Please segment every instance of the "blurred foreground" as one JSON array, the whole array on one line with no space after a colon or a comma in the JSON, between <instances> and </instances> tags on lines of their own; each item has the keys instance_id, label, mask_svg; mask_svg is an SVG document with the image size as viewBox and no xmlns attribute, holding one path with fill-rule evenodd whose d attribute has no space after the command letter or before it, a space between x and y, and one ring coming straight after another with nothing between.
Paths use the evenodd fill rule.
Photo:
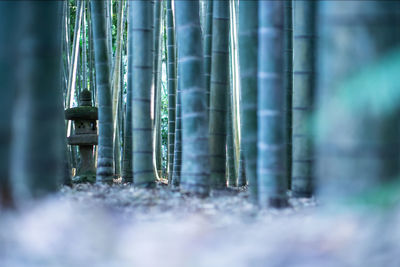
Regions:
<instances>
[{"instance_id":1,"label":"blurred foreground","mask_svg":"<svg viewBox=\"0 0 400 267\"><path fill-rule=\"evenodd\" d=\"M400 208L373 210L348 213L344 210L333 212L321 211L313 200L291 200L292 208L281 210L268 209L261 212L248 202L246 192L234 193L202 199L185 196L164 187L159 187L153 191L142 190L122 185L110 187L100 186L78 185L72 189L65 187L56 195L22 208L18 213L1 214L0 227L0 266L175 266L325 266L400 266L400 260L397 253L400 249L400 232L397 227L400 222Z\"/></svg>"}]
</instances>

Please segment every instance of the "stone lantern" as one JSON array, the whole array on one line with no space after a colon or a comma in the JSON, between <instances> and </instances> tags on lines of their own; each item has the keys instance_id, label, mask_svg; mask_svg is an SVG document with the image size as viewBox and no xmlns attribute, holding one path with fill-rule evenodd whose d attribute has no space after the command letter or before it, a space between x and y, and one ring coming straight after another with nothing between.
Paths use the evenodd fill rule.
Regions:
<instances>
[{"instance_id":1,"label":"stone lantern","mask_svg":"<svg viewBox=\"0 0 400 267\"><path fill-rule=\"evenodd\" d=\"M92 106L91 96L91 92L87 90L83 90L80 94L79 103L79 107L70 108L65 111L65 120L72 120L74 124L74 132L67 140L69 145L76 145L79 147L80 155L80 161L73 181L78 183L81 182L89 182L94 183L96 179L96 170L94 162L93 151L94 145L98 145L97 125L96 121L98 120L98 109Z\"/></svg>"}]
</instances>

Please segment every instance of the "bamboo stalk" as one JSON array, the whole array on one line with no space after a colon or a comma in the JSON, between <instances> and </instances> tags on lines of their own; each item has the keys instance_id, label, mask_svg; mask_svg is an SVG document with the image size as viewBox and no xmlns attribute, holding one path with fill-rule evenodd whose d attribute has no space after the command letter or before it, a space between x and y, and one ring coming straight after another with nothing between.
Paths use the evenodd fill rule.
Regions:
<instances>
[{"instance_id":1,"label":"bamboo stalk","mask_svg":"<svg viewBox=\"0 0 400 267\"><path fill-rule=\"evenodd\" d=\"M175 1L175 7L177 34L178 64L181 71L180 76L182 108L182 160L181 181L180 185L181 191L206 196L209 194L209 173L210 175L209 156L208 122L207 107L207 99L203 69L203 57L202 42L199 15L199 3L195 1Z\"/></svg>"},{"instance_id":2,"label":"bamboo stalk","mask_svg":"<svg viewBox=\"0 0 400 267\"><path fill-rule=\"evenodd\" d=\"M213 1L205 1L205 27L203 43L204 42L203 48L204 50L204 70L205 82L207 97L207 104L209 107L210 103L210 91L211 69L211 61L212 39L212 29L213 23L212 19L213 13Z\"/></svg>"},{"instance_id":3,"label":"bamboo stalk","mask_svg":"<svg viewBox=\"0 0 400 267\"><path fill-rule=\"evenodd\" d=\"M93 29L94 53L95 57L96 79L99 107L99 136L98 147L97 170L97 182L111 183L113 178L114 172L113 163L114 165L113 144L113 127L112 104L110 85L110 73L107 49L107 30L106 26L105 1L91 1L91 14Z\"/></svg>"},{"instance_id":4,"label":"bamboo stalk","mask_svg":"<svg viewBox=\"0 0 400 267\"><path fill-rule=\"evenodd\" d=\"M257 141L257 58L258 40L257 36L258 24L258 1L249 0L249 1L240 2L239 9L239 31L238 35L239 45L239 62L241 82L241 103L240 107L241 111L240 117L241 121L241 145L244 151L246 173L250 194L250 199L253 203L257 202Z\"/></svg>"},{"instance_id":5,"label":"bamboo stalk","mask_svg":"<svg viewBox=\"0 0 400 267\"><path fill-rule=\"evenodd\" d=\"M311 197L314 188L313 169L313 162L314 156L311 132L307 130L307 126L312 115L312 109L314 105L314 99L315 59L315 21L316 3L308 1L295 1L295 8L294 43L295 52L294 57L294 76L293 99L293 137L292 186L292 190L293 196L302 197Z\"/></svg>"},{"instance_id":6,"label":"bamboo stalk","mask_svg":"<svg viewBox=\"0 0 400 267\"><path fill-rule=\"evenodd\" d=\"M18 97L15 103L14 120L21 122L13 130L12 152L10 165L12 169L13 187L16 199L25 200L34 197L41 197L56 191L64 176L65 134L62 97L62 91L60 87L61 61L61 32L59 26L60 18L59 5L62 3L57 1L51 2L25 1L14 5L18 5L18 13L14 13L18 19L18 39L10 39L11 46L17 46L16 50L12 49L6 52L15 51L20 59L13 71L17 71L12 78L17 79ZM33 43L36 45L28 47L17 45L21 43Z\"/></svg>"},{"instance_id":7,"label":"bamboo stalk","mask_svg":"<svg viewBox=\"0 0 400 267\"><path fill-rule=\"evenodd\" d=\"M153 165L151 107L151 89L152 81L153 59L152 49L153 47L153 34L152 30L153 12L152 4L148 1L131 1L129 9L129 34L131 34L131 39L129 44L128 63L131 68L131 78L128 82L128 86L132 86L132 113L135 117L132 119L133 149L133 173L135 186L142 187L155 187L155 175Z\"/></svg>"},{"instance_id":8,"label":"bamboo stalk","mask_svg":"<svg viewBox=\"0 0 400 267\"><path fill-rule=\"evenodd\" d=\"M153 48L153 72L154 108L154 147L154 163L157 176L157 180L161 178L161 164L162 166L161 159L161 97L160 80L161 76L159 75L160 71L160 53L161 45L160 47L161 24L161 0L154 0L154 20L153 27L154 25Z\"/></svg>"},{"instance_id":9,"label":"bamboo stalk","mask_svg":"<svg viewBox=\"0 0 400 267\"><path fill-rule=\"evenodd\" d=\"M226 117L231 115L229 111L227 113L227 103L229 92L229 6L229 2L225 0L214 1L212 25L212 53L211 72L210 105L209 114L210 118L209 125L210 147L210 158L211 172L210 183L212 188L217 189L223 189L227 185L225 168L226 160L226 147L227 121Z\"/></svg>"},{"instance_id":10,"label":"bamboo stalk","mask_svg":"<svg viewBox=\"0 0 400 267\"><path fill-rule=\"evenodd\" d=\"M283 54L283 43L284 27L283 18L284 10L282 1L261 1L258 8L259 12L258 50L259 54L258 61L258 154L257 170L258 182L258 194L259 204L262 206L270 205L276 207L283 207L288 205L286 192L287 188L286 164L285 121L285 97L286 97L283 78L283 67L284 63Z\"/></svg>"},{"instance_id":11,"label":"bamboo stalk","mask_svg":"<svg viewBox=\"0 0 400 267\"><path fill-rule=\"evenodd\" d=\"M292 166L292 115L293 81L293 0L285 0L284 3L284 72L284 85L286 96L285 113L286 111L286 145L287 149L286 155L287 163L286 161L287 184L289 190L291 188Z\"/></svg>"},{"instance_id":12,"label":"bamboo stalk","mask_svg":"<svg viewBox=\"0 0 400 267\"><path fill-rule=\"evenodd\" d=\"M122 49L123 27L124 16L123 10L124 0L118 2L117 25L116 50L113 65L114 66L112 78L113 105L114 131L114 149L115 171L116 175L120 176L121 172L121 161L120 144L119 131L120 127L118 118L119 114L120 92L122 89L120 86L120 77L121 67Z\"/></svg>"},{"instance_id":13,"label":"bamboo stalk","mask_svg":"<svg viewBox=\"0 0 400 267\"><path fill-rule=\"evenodd\" d=\"M173 167L174 167L175 131L176 104L176 81L177 83L176 74L176 44L175 46L174 18L172 8L171 0L167 0L167 40L168 44L167 49L167 55L168 65L167 69L168 81L168 180L170 185L172 183Z\"/></svg>"}]
</instances>

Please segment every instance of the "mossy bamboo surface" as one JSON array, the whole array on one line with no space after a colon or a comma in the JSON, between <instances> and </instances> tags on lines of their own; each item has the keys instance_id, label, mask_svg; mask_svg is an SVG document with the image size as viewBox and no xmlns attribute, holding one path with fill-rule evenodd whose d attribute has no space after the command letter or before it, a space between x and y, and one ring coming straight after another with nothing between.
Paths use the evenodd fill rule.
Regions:
<instances>
[{"instance_id":1,"label":"mossy bamboo surface","mask_svg":"<svg viewBox=\"0 0 400 267\"><path fill-rule=\"evenodd\" d=\"M199 3L196 1L175 1L175 7L177 36L178 58L178 63L181 69L180 75L182 110L182 159L181 182L180 186L182 191L205 196L209 194L209 177L210 173L209 156L208 122L207 107L207 99L203 69L203 56L201 32L199 16Z\"/></svg>"},{"instance_id":2,"label":"mossy bamboo surface","mask_svg":"<svg viewBox=\"0 0 400 267\"><path fill-rule=\"evenodd\" d=\"M293 96L293 108L292 112L293 116L293 128L292 149L293 153L292 166L292 184L291 188L294 196L303 197L309 197L312 195L314 186L313 171L314 155L313 150L311 130L309 124L314 106L315 68L315 42L316 38L315 25L316 2L308 1L296 1L294 4L295 9L294 19L295 17L294 32L294 64L293 73L294 77Z\"/></svg>"},{"instance_id":3,"label":"mossy bamboo surface","mask_svg":"<svg viewBox=\"0 0 400 267\"><path fill-rule=\"evenodd\" d=\"M128 82L132 84L132 108L133 160L133 167L134 185L140 187L153 187L155 184L155 174L153 166L152 133L151 108L151 92L153 64L153 33L152 29L153 17L153 7L151 1L131 1L129 9L129 33L132 35L129 50L131 52L128 56L129 65L132 69L131 80Z\"/></svg>"},{"instance_id":4,"label":"mossy bamboo surface","mask_svg":"<svg viewBox=\"0 0 400 267\"><path fill-rule=\"evenodd\" d=\"M241 83L241 101L240 105L241 113L241 144L244 150L246 174L250 193L250 200L257 203L257 114L257 82L258 38L257 29L258 31L258 1L249 0L240 2L239 9L239 31L238 35L239 43L239 63Z\"/></svg>"}]
</instances>

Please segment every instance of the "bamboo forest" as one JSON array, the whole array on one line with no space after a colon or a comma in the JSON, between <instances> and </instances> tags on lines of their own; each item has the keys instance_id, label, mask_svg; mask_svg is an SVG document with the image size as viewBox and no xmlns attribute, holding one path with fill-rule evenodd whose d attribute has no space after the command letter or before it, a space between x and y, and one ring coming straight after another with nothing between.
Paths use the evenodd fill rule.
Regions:
<instances>
[{"instance_id":1,"label":"bamboo forest","mask_svg":"<svg viewBox=\"0 0 400 267\"><path fill-rule=\"evenodd\" d=\"M0 267L102 266L109 267L138 266L189 267L283 267L400 266L400 29L400 0L124 0L0 1Z\"/></svg>"}]
</instances>

